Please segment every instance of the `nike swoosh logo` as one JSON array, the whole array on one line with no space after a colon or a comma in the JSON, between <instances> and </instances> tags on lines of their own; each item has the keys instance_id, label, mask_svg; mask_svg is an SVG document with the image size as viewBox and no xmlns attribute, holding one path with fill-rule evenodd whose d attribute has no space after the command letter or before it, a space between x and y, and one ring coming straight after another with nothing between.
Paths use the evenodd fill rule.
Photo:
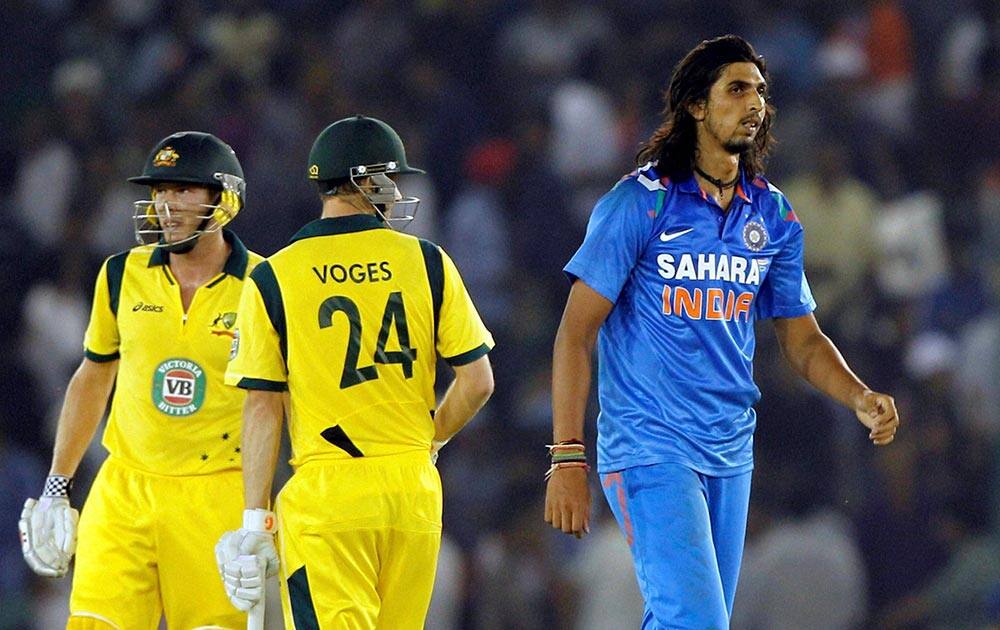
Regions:
<instances>
[{"instance_id":1,"label":"nike swoosh logo","mask_svg":"<svg viewBox=\"0 0 1000 630\"><path fill-rule=\"evenodd\" d=\"M670 234L668 234L665 232L661 233L660 238L661 242L668 242L686 234L692 231L694 228L689 228L684 230Z\"/></svg>"}]
</instances>

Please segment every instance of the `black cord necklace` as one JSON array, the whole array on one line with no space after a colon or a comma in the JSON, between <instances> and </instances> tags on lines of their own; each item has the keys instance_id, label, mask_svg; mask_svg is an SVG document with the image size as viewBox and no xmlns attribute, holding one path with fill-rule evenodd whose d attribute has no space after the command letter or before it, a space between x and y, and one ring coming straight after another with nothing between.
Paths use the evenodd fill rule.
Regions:
<instances>
[{"instance_id":1,"label":"black cord necklace","mask_svg":"<svg viewBox=\"0 0 1000 630\"><path fill-rule=\"evenodd\" d=\"M739 178L739 172L737 169L737 174L732 180L725 182L708 174L696 165L694 165L694 170L700 175L719 189L720 196L724 195L724 190L734 186Z\"/></svg>"}]
</instances>

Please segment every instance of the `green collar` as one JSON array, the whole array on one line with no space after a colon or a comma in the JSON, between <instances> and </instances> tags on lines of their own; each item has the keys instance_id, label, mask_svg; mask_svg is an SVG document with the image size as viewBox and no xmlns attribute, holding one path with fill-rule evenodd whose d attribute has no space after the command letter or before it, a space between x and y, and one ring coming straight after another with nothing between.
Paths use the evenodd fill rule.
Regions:
<instances>
[{"instance_id":1,"label":"green collar","mask_svg":"<svg viewBox=\"0 0 1000 630\"><path fill-rule=\"evenodd\" d=\"M291 242L311 237L332 235L358 232L375 229L387 228L381 219L373 215L358 214L333 218L323 218L312 221L304 226L292 237Z\"/></svg>"},{"instance_id":2,"label":"green collar","mask_svg":"<svg viewBox=\"0 0 1000 630\"><path fill-rule=\"evenodd\" d=\"M222 231L224 239L231 247L231 252L227 259L222 271L226 274L241 279L245 277L248 264L248 253L246 248L234 232L224 227ZM169 252L157 246L152 252L148 265L150 267L169 264Z\"/></svg>"}]
</instances>

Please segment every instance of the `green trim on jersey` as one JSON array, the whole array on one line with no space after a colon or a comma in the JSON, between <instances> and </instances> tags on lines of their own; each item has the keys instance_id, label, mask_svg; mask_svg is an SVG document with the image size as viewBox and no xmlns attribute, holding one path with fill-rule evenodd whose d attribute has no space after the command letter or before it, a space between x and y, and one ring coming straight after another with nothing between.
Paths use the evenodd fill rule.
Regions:
<instances>
[{"instance_id":1,"label":"green trim on jersey","mask_svg":"<svg viewBox=\"0 0 1000 630\"><path fill-rule=\"evenodd\" d=\"M438 361L447 356L458 362L473 361L491 348L494 340L480 318L453 262L443 249L412 236L385 228L372 216L354 215L318 220L300 233L300 238L262 262L250 276L256 284L244 291L239 308L240 348L227 367L226 383L238 386L244 378L287 383L293 412L289 421L294 468L313 461L340 460L355 456L378 457L427 451L435 434L431 414L436 404L434 383ZM351 447L335 433L337 425L350 439Z\"/></svg>"},{"instance_id":2,"label":"green trim on jersey","mask_svg":"<svg viewBox=\"0 0 1000 630\"><path fill-rule=\"evenodd\" d=\"M224 240L231 246L231 251L224 265L222 272L228 275L241 279L245 278L249 259L248 250L235 233L223 227L222 232ZM149 267L169 264L169 252L159 246L152 251L148 264ZM218 280L206 286L210 289Z\"/></svg>"},{"instance_id":3,"label":"green trim on jersey","mask_svg":"<svg viewBox=\"0 0 1000 630\"><path fill-rule=\"evenodd\" d=\"M444 289L444 272L441 252L436 244L420 238L420 245L429 282L432 298L434 321L434 338L437 339L439 321Z\"/></svg>"},{"instance_id":4,"label":"green trim on jersey","mask_svg":"<svg viewBox=\"0 0 1000 630\"><path fill-rule=\"evenodd\" d=\"M280 346L282 357L287 361L287 336L285 310L281 293L276 277L269 261L265 260L258 265L250 275L257 286L266 309L270 321L280 340Z\"/></svg>"},{"instance_id":5,"label":"green trim on jersey","mask_svg":"<svg viewBox=\"0 0 1000 630\"><path fill-rule=\"evenodd\" d=\"M222 230L224 239L231 245L231 252L223 268L223 272L231 276L242 279L246 276L248 264L248 253L247 249L238 237L231 231L225 228Z\"/></svg>"},{"instance_id":6,"label":"green trim on jersey","mask_svg":"<svg viewBox=\"0 0 1000 630\"><path fill-rule=\"evenodd\" d=\"M104 363L113 361L119 359L120 353L116 352L111 354L101 354L85 349L84 354L87 359L93 362L100 363Z\"/></svg>"},{"instance_id":7,"label":"green trim on jersey","mask_svg":"<svg viewBox=\"0 0 1000 630\"><path fill-rule=\"evenodd\" d=\"M460 366L468 364L489 353L491 349L489 345L485 343L474 349L452 357L447 357L444 359L450 366Z\"/></svg>"},{"instance_id":8,"label":"green trim on jersey","mask_svg":"<svg viewBox=\"0 0 1000 630\"><path fill-rule=\"evenodd\" d=\"M294 626L300 628L319 628L319 624L312 599L305 565L294 572L287 580L288 591Z\"/></svg>"},{"instance_id":9,"label":"green trim on jersey","mask_svg":"<svg viewBox=\"0 0 1000 630\"><path fill-rule=\"evenodd\" d=\"M149 267L168 265L169 261L169 252L160 247L155 247L151 253L148 263Z\"/></svg>"},{"instance_id":10,"label":"green trim on jersey","mask_svg":"<svg viewBox=\"0 0 1000 630\"><path fill-rule=\"evenodd\" d=\"M305 225L291 238L291 242L313 237L351 233L377 229L387 229L386 225L376 215L358 214L340 217L317 219Z\"/></svg>"},{"instance_id":11,"label":"green trim on jersey","mask_svg":"<svg viewBox=\"0 0 1000 630\"><path fill-rule=\"evenodd\" d=\"M111 312L117 316L118 309L126 260L130 252L126 251L115 255L109 258L107 262L107 277L109 296L109 304Z\"/></svg>"},{"instance_id":12,"label":"green trim on jersey","mask_svg":"<svg viewBox=\"0 0 1000 630\"><path fill-rule=\"evenodd\" d=\"M259 390L275 392L282 392L287 391L287 383L256 378L242 378L236 385L237 388L252 390Z\"/></svg>"},{"instance_id":13,"label":"green trim on jersey","mask_svg":"<svg viewBox=\"0 0 1000 630\"><path fill-rule=\"evenodd\" d=\"M135 469L167 476L196 475L239 469L239 461L225 435L236 435L246 390L222 386L236 332L232 313L236 313L247 280L220 272L221 281L198 288L195 299L186 307L166 265L148 265L156 246L142 245L106 260L94 285L95 293L83 349L87 360L117 368L115 391L102 443L115 458ZM234 244L235 260L247 256L247 271L263 259Z\"/></svg>"}]
</instances>

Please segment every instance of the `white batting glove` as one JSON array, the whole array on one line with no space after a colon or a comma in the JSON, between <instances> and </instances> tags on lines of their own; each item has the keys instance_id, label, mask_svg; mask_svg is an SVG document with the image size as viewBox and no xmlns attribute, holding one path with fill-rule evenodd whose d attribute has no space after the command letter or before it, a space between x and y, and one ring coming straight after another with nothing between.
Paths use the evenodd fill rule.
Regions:
<instances>
[{"instance_id":1,"label":"white batting glove","mask_svg":"<svg viewBox=\"0 0 1000 630\"><path fill-rule=\"evenodd\" d=\"M274 542L274 534L276 530L276 519L272 512L261 509L246 509L243 516L243 528L225 533L215 547L217 564L227 595L232 603L237 609L246 612L264 598L266 578L277 574L279 562Z\"/></svg>"},{"instance_id":2,"label":"white batting glove","mask_svg":"<svg viewBox=\"0 0 1000 630\"><path fill-rule=\"evenodd\" d=\"M30 498L26 500L18 523L22 552L26 562L35 573L47 577L60 577L66 574L76 547L78 512L70 506L68 492L71 480L66 477L51 476L47 479L43 495L37 500Z\"/></svg>"}]
</instances>

